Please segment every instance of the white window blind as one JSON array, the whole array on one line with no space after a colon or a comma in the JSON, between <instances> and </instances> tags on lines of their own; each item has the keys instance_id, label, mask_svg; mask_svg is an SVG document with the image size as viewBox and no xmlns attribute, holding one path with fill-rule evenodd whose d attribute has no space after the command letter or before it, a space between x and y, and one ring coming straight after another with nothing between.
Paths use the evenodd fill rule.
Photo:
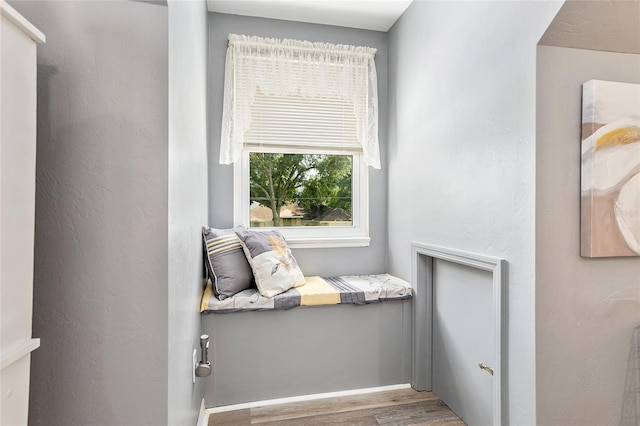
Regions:
<instances>
[{"instance_id":1,"label":"white window blind","mask_svg":"<svg viewBox=\"0 0 640 426\"><path fill-rule=\"evenodd\" d=\"M226 60L225 85L221 139L220 163L229 164L238 160L243 149L259 146L306 147L362 153L365 164L380 168L378 140L377 83L374 59L375 48L338 45L292 40L269 39L230 34Z\"/></svg>"},{"instance_id":2,"label":"white window blind","mask_svg":"<svg viewBox=\"0 0 640 426\"><path fill-rule=\"evenodd\" d=\"M249 147L266 146L286 148L290 146L299 147L325 148L333 151L338 150L349 152L362 152L356 136L356 120L353 103L343 99L317 98L307 98L300 96L268 96L259 91L256 95L252 108L251 124L245 135L245 144Z\"/></svg>"}]
</instances>

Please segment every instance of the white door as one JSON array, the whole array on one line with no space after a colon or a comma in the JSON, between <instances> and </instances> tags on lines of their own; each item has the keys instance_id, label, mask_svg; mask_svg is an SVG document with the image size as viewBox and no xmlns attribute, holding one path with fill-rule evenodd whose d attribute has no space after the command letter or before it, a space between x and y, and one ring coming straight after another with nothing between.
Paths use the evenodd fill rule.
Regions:
<instances>
[{"instance_id":1,"label":"white door","mask_svg":"<svg viewBox=\"0 0 640 426\"><path fill-rule=\"evenodd\" d=\"M493 311L493 278L490 272L435 258L433 264L432 389L461 419L471 426L494 425L493 412L493 376L486 370L479 368L480 364L492 369L495 352L495 344Z\"/></svg>"}]
</instances>

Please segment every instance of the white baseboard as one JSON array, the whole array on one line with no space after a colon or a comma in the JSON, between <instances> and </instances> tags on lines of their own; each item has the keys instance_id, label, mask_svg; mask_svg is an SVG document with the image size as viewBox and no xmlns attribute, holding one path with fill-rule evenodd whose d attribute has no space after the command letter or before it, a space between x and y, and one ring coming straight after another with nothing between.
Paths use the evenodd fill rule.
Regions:
<instances>
[{"instance_id":1,"label":"white baseboard","mask_svg":"<svg viewBox=\"0 0 640 426\"><path fill-rule=\"evenodd\" d=\"M393 385L360 389L323 393L282 398L260 401L223 406L206 409L207 414L212 414L245 409L289 403L315 400L329 398L349 396L372 393L410 388L411 384L399 384Z\"/></svg>"},{"instance_id":2,"label":"white baseboard","mask_svg":"<svg viewBox=\"0 0 640 426\"><path fill-rule=\"evenodd\" d=\"M202 400L198 418L197 425L195 426L207 426L208 424L209 413L205 407L205 402L204 397Z\"/></svg>"}]
</instances>

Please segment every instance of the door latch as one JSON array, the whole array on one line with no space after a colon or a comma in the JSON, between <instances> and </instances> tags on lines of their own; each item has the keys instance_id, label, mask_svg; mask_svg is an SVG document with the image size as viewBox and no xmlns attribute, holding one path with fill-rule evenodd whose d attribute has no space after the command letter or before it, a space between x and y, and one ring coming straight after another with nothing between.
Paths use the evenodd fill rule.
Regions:
<instances>
[{"instance_id":1,"label":"door latch","mask_svg":"<svg viewBox=\"0 0 640 426\"><path fill-rule=\"evenodd\" d=\"M486 371L492 375L493 377L494 373L493 369L487 366L482 363L481 363L477 365L479 366L479 368Z\"/></svg>"}]
</instances>

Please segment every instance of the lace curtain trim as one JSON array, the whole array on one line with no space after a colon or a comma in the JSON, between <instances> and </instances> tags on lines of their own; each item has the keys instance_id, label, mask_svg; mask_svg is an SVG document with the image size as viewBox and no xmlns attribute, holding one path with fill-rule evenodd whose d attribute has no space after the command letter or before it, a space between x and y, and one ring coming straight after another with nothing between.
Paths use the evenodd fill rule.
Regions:
<instances>
[{"instance_id":1,"label":"lace curtain trim","mask_svg":"<svg viewBox=\"0 0 640 426\"><path fill-rule=\"evenodd\" d=\"M362 148L365 164L380 169L378 138L378 109L377 78L374 60L375 48L335 44L230 34L225 65L225 79L220 158L220 164L230 164L238 160L243 149L244 135L251 124L251 109L257 90L269 96L295 96L345 99L353 103L356 120L356 133L358 141Z\"/></svg>"}]
</instances>

